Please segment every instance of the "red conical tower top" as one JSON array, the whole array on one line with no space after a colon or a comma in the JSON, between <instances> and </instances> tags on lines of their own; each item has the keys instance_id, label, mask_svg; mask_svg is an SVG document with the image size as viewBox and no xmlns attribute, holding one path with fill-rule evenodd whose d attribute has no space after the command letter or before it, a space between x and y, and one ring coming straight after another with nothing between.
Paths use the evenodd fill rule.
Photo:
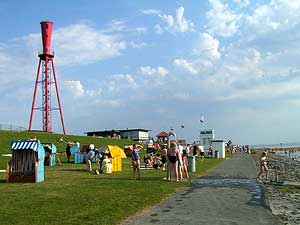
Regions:
<instances>
[{"instance_id":1,"label":"red conical tower top","mask_svg":"<svg viewBox=\"0 0 300 225\"><path fill-rule=\"evenodd\" d=\"M54 24L50 21L42 21L41 23L40 21L41 27L42 36L43 48L43 54L46 54L51 55L50 48L51 41L52 29L52 24Z\"/></svg>"}]
</instances>

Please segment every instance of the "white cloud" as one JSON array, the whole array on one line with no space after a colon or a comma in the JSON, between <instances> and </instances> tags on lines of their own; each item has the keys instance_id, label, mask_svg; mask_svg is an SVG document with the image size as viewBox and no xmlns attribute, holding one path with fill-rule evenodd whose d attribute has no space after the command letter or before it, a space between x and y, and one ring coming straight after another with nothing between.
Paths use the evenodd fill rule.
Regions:
<instances>
[{"instance_id":1,"label":"white cloud","mask_svg":"<svg viewBox=\"0 0 300 225\"><path fill-rule=\"evenodd\" d=\"M180 6L182 7L179 7L176 11L176 16L177 28L179 32L185 32L189 30L193 30L194 26L194 25L191 21L187 20L184 16L184 7Z\"/></svg>"},{"instance_id":2,"label":"white cloud","mask_svg":"<svg viewBox=\"0 0 300 225\"><path fill-rule=\"evenodd\" d=\"M62 83L63 90L65 90L73 96L76 97L94 97L101 96L103 92L103 88L91 89L84 88L81 81L77 80L67 80Z\"/></svg>"},{"instance_id":3,"label":"white cloud","mask_svg":"<svg viewBox=\"0 0 300 225\"><path fill-rule=\"evenodd\" d=\"M175 59L173 62L174 65L188 72L193 75L196 75L198 72L194 67L191 62L188 62L187 60L180 58L182 59Z\"/></svg>"},{"instance_id":4,"label":"white cloud","mask_svg":"<svg viewBox=\"0 0 300 225\"><path fill-rule=\"evenodd\" d=\"M157 23L154 27L155 33L160 34L162 34L164 31L162 27L158 24Z\"/></svg>"},{"instance_id":5,"label":"white cloud","mask_svg":"<svg viewBox=\"0 0 300 225\"><path fill-rule=\"evenodd\" d=\"M190 100L192 97L191 93L181 92L177 93L175 93L174 96L175 99L178 100L183 101Z\"/></svg>"},{"instance_id":6,"label":"white cloud","mask_svg":"<svg viewBox=\"0 0 300 225\"><path fill-rule=\"evenodd\" d=\"M209 0L210 3L212 7L212 9L207 12L206 15L207 19L207 23L206 27L209 32L215 35L219 35L224 37L228 37L231 36L237 32L239 28L238 22L241 17L242 16L232 11L227 4L221 4L223 3L219 0Z\"/></svg>"},{"instance_id":7,"label":"white cloud","mask_svg":"<svg viewBox=\"0 0 300 225\"><path fill-rule=\"evenodd\" d=\"M4 66L5 68L7 64L10 60L11 62L11 57L5 53L0 52L0 69L4 68Z\"/></svg>"},{"instance_id":8,"label":"white cloud","mask_svg":"<svg viewBox=\"0 0 300 225\"><path fill-rule=\"evenodd\" d=\"M293 27L299 23L300 15L300 1L280 0L273 0L268 3L258 6L251 15L246 16L246 23L249 28L254 30L260 33L272 32L273 30L280 29L282 25L284 28L289 27Z\"/></svg>"},{"instance_id":9,"label":"white cloud","mask_svg":"<svg viewBox=\"0 0 300 225\"><path fill-rule=\"evenodd\" d=\"M140 42L130 41L129 45L133 48L138 49L140 49L148 46L148 44L144 42Z\"/></svg>"},{"instance_id":10,"label":"white cloud","mask_svg":"<svg viewBox=\"0 0 300 225\"><path fill-rule=\"evenodd\" d=\"M194 31L194 26L193 22L185 18L184 13L184 7L180 6L177 10L176 8L176 14L175 19L172 15L160 14L159 15L159 16L163 22L164 22L165 26L163 26L159 24L155 25L155 29L157 33L162 33L165 29L165 31L174 32L181 32L181 33L190 31Z\"/></svg>"},{"instance_id":11,"label":"white cloud","mask_svg":"<svg viewBox=\"0 0 300 225\"><path fill-rule=\"evenodd\" d=\"M158 67L157 70L157 74L163 77L167 75L169 73L168 70L163 67Z\"/></svg>"},{"instance_id":12,"label":"white cloud","mask_svg":"<svg viewBox=\"0 0 300 225\"><path fill-rule=\"evenodd\" d=\"M80 64L86 64L95 62L110 58L115 57L121 54L121 51L127 48L127 43L123 40L119 40L116 36L104 34L100 31L95 29L91 27L86 24L77 24L66 27L57 29L53 35L53 46L57 53L57 63L61 65Z\"/></svg>"},{"instance_id":13,"label":"white cloud","mask_svg":"<svg viewBox=\"0 0 300 225\"><path fill-rule=\"evenodd\" d=\"M99 99L95 101L94 104L98 105L109 106L114 107L118 107L122 105L120 100L116 99Z\"/></svg>"},{"instance_id":14,"label":"white cloud","mask_svg":"<svg viewBox=\"0 0 300 225\"><path fill-rule=\"evenodd\" d=\"M149 15L156 14L154 15L160 14L160 10L154 9L147 9L140 11L144 14Z\"/></svg>"},{"instance_id":15,"label":"white cloud","mask_svg":"<svg viewBox=\"0 0 300 225\"><path fill-rule=\"evenodd\" d=\"M234 2L240 7L245 7L249 6L250 2L249 0L233 0L233 2Z\"/></svg>"},{"instance_id":16,"label":"white cloud","mask_svg":"<svg viewBox=\"0 0 300 225\"><path fill-rule=\"evenodd\" d=\"M81 81L75 80L71 80L67 81L64 81L63 85L67 91L71 93L72 95L76 97L80 97L84 95L85 92L82 83L81 85Z\"/></svg>"},{"instance_id":17,"label":"white cloud","mask_svg":"<svg viewBox=\"0 0 300 225\"><path fill-rule=\"evenodd\" d=\"M273 9L268 5L263 5L256 8L256 9L253 14L253 15L247 17L247 21L249 25L253 27L256 31L263 32L270 30L270 29L273 30L277 29L280 25L280 23L276 22L273 17Z\"/></svg>"},{"instance_id":18,"label":"white cloud","mask_svg":"<svg viewBox=\"0 0 300 225\"><path fill-rule=\"evenodd\" d=\"M160 18L165 22L167 26L166 29L171 30L175 23L172 15L160 15Z\"/></svg>"},{"instance_id":19,"label":"white cloud","mask_svg":"<svg viewBox=\"0 0 300 225\"><path fill-rule=\"evenodd\" d=\"M193 51L196 55L203 56L206 58L213 60L219 59L221 54L220 55L219 48L219 41L207 33L202 33L199 35L199 39L195 49L193 49Z\"/></svg>"},{"instance_id":20,"label":"white cloud","mask_svg":"<svg viewBox=\"0 0 300 225\"><path fill-rule=\"evenodd\" d=\"M138 85L137 84L134 78L131 74L117 74L110 76L110 79L106 82L106 86L107 86L109 92L120 92L126 90L126 91L130 88L134 88Z\"/></svg>"},{"instance_id":21,"label":"white cloud","mask_svg":"<svg viewBox=\"0 0 300 225\"><path fill-rule=\"evenodd\" d=\"M95 90L86 90L86 94L89 96L93 97L101 95L103 92L104 91L100 88L99 88Z\"/></svg>"},{"instance_id":22,"label":"white cloud","mask_svg":"<svg viewBox=\"0 0 300 225\"><path fill-rule=\"evenodd\" d=\"M157 76L165 77L169 72L168 70L163 67L151 68L153 67L147 66L142 66L144 67L140 67L140 72L145 75L159 75Z\"/></svg>"},{"instance_id":23,"label":"white cloud","mask_svg":"<svg viewBox=\"0 0 300 225\"><path fill-rule=\"evenodd\" d=\"M98 30L98 32L100 32L103 34L107 34L109 35L119 33L128 33L143 34L147 32L147 28L145 27L132 27L128 26L127 22L123 20L119 20L115 19L105 26L105 29ZM86 24L85 22L84 24Z\"/></svg>"},{"instance_id":24,"label":"white cloud","mask_svg":"<svg viewBox=\"0 0 300 225\"><path fill-rule=\"evenodd\" d=\"M135 41L132 37L148 32L146 28L142 27L131 28L126 25L124 21L113 20L110 27L107 29L97 29L85 22L82 22L53 30L52 44L51 48L55 50L56 65L81 65L93 63L116 57L121 55L123 50L130 48L142 48L148 45L146 43L139 41ZM36 52L42 48L41 43L41 38L39 33L33 33L18 39L24 41L28 48L31 49L32 55L36 55ZM127 40L126 35L120 35L119 32L126 33L130 33L131 40Z\"/></svg>"},{"instance_id":25,"label":"white cloud","mask_svg":"<svg viewBox=\"0 0 300 225\"><path fill-rule=\"evenodd\" d=\"M271 83L267 85L263 84L255 86L250 87L252 88L242 89L228 95L224 96L219 96L218 95L217 100L228 100L241 99L239 100L246 99L260 99L258 100L267 99L277 99L282 96L285 97L292 94L297 93L299 93L300 89L299 79L292 79L287 81L276 83ZM295 98L288 101L291 102L295 102Z\"/></svg>"}]
</instances>

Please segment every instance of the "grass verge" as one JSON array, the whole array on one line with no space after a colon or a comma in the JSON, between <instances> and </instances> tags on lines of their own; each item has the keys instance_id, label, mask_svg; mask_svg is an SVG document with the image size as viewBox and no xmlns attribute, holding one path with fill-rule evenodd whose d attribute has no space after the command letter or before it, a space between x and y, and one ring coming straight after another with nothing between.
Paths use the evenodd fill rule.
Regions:
<instances>
[{"instance_id":1,"label":"grass verge","mask_svg":"<svg viewBox=\"0 0 300 225\"><path fill-rule=\"evenodd\" d=\"M71 163L66 163L64 157L62 166L49 167L45 167L45 182L41 183L6 183L2 176L0 182L0 193L1 205L0 210L1 224L92 224L117 224L127 217L148 206L159 202L171 193L189 184L186 182L168 182L162 179L166 176L165 171L157 170L141 170L142 180L132 180L132 171L130 159L123 159L123 168L122 172L116 172L112 174L104 174L96 175L85 171L85 164L76 165ZM206 159L196 161L196 168L197 172L191 174L191 178L196 178L222 161L221 159ZM90 143L92 142L98 145L95 138L89 139L85 139L82 137L73 137L82 142ZM58 144L59 135L52 137L42 136L37 138L43 138ZM17 139L15 134L11 138L5 137L7 142ZM7 148L0 150L0 153L9 153L9 144ZM4 143L2 135L0 137L0 144ZM7 158L1 160L1 162L6 164ZM92 165L96 169L97 165Z\"/></svg>"}]
</instances>

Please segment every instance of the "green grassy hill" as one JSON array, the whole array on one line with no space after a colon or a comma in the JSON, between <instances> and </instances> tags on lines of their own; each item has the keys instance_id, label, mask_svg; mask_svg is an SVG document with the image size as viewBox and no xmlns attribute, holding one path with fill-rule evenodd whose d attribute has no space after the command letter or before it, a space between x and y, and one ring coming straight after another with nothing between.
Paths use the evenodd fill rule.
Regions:
<instances>
[{"instance_id":1,"label":"green grassy hill","mask_svg":"<svg viewBox=\"0 0 300 225\"><path fill-rule=\"evenodd\" d=\"M93 137L83 136L65 135L53 133L36 132L18 131L0 131L0 143L1 151L10 152L10 142L16 140L24 140L35 137L42 142L49 142L53 143L57 146L58 150L58 152L62 152L65 151L65 143L59 142L59 141L62 136L65 140L72 141L77 141L81 143L81 145L86 144L94 143L97 147L99 146L103 146L108 144L115 145L122 147L127 144L131 143L133 142L129 140L119 139L113 139Z\"/></svg>"},{"instance_id":2,"label":"green grassy hill","mask_svg":"<svg viewBox=\"0 0 300 225\"><path fill-rule=\"evenodd\" d=\"M65 140L72 141L76 141L80 142L81 146L85 144L89 144L93 143L97 147L103 146L107 144L120 146L122 148L126 145L133 143L131 140L117 139L113 139L93 137L83 136L66 135L51 133L38 132L12 131L0 131L0 169L6 169L6 162L10 159L1 155L4 154L11 153L10 147L10 143L15 140L26 140L30 138L34 138L35 137L42 142L49 142L55 144L58 152L64 152L65 150L66 144L62 142L58 142L62 136Z\"/></svg>"}]
</instances>

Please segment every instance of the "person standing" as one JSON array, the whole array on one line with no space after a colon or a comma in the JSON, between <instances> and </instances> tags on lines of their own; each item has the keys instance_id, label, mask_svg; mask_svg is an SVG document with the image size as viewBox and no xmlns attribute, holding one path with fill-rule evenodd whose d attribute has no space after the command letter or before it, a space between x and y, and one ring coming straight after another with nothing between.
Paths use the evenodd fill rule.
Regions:
<instances>
[{"instance_id":1,"label":"person standing","mask_svg":"<svg viewBox=\"0 0 300 225\"><path fill-rule=\"evenodd\" d=\"M193 147L193 156L197 157L198 153L198 146L195 144Z\"/></svg>"},{"instance_id":2,"label":"person standing","mask_svg":"<svg viewBox=\"0 0 300 225\"><path fill-rule=\"evenodd\" d=\"M87 171L92 171L92 160L97 157L99 153L95 151L94 152L95 148L94 144L90 144L89 147L89 151L86 156Z\"/></svg>"},{"instance_id":3,"label":"person standing","mask_svg":"<svg viewBox=\"0 0 300 225\"><path fill-rule=\"evenodd\" d=\"M200 152L201 161L205 160L204 159L204 156L205 152L204 151L204 147L203 146L199 146Z\"/></svg>"},{"instance_id":4,"label":"person standing","mask_svg":"<svg viewBox=\"0 0 300 225\"><path fill-rule=\"evenodd\" d=\"M179 144L177 158L178 159L177 166L178 179L176 180L180 179L178 180L183 181L183 163L182 156L183 150L181 145L181 148Z\"/></svg>"},{"instance_id":5,"label":"person standing","mask_svg":"<svg viewBox=\"0 0 300 225\"><path fill-rule=\"evenodd\" d=\"M190 178L189 179L188 166L188 155L186 150L183 150L182 157L183 166L182 167L182 171L185 175L185 178L189 180Z\"/></svg>"},{"instance_id":6,"label":"person standing","mask_svg":"<svg viewBox=\"0 0 300 225\"><path fill-rule=\"evenodd\" d=\"M67 162L69 163L70 162L71 152L71 147L73 143L71 142L67 142L66 148L66 152Z\"/></svg>"},{"instance_id":7,"label":"person standing","mask_svg":"<svg viewBox=\"0 0 300 225\"><path fill-rule=\"evenodd\" d=\"M187 144L186 147L186 154L189 155L190 153L190 144Z\"/></svg>"},{"instance_id":8,"label":"person standing","mask_svg":"<svg viewBox=\"0 0 300 225\"><path fill-rule=\"evenodd\" d=\"M213 151L212 146L209 146L208 154L211 158L213 155Z\"/></svg>"},{"instance_id":9,"label":"person standing","mask_svg":"<svg viewBox=\"0 0 300 225\"><path fill-rule=\"evenodd\" d=\"M172 174L175 175L176 181L179 181L178 176L178 172L177 168L178 162L178 150L176 146L176 142L172 142L171 145L171 146L168 152L168 156L169 168L170 169L169 174L167 178L169 180L173 179L172 178Z\"/></svg>"},{"instance_id":10,"label":"person standing","mask_svg":"<svg viewBox=\"0 0 300 225\"><path fill-rule=\"evenodd\" d=\"M167 149L166 145L163 145L161 151L161 159L163 166L162 165L162 170L165 171L165 169L167 161Z\"/></svg>"},{"instance_id":11,"label":"person standing","mask_svg":"<svg viewBox=\"0 0 300 225\"><path fill-rule=\"evenodd\" d=\"M138 175L138 179L142 179L140 177L140 165L139 150L137 149L137 145L135 144L133 144L132 158L132 162L133 170L134 179L136 179L136 172Z\"/></svg>"}]
</instances>

